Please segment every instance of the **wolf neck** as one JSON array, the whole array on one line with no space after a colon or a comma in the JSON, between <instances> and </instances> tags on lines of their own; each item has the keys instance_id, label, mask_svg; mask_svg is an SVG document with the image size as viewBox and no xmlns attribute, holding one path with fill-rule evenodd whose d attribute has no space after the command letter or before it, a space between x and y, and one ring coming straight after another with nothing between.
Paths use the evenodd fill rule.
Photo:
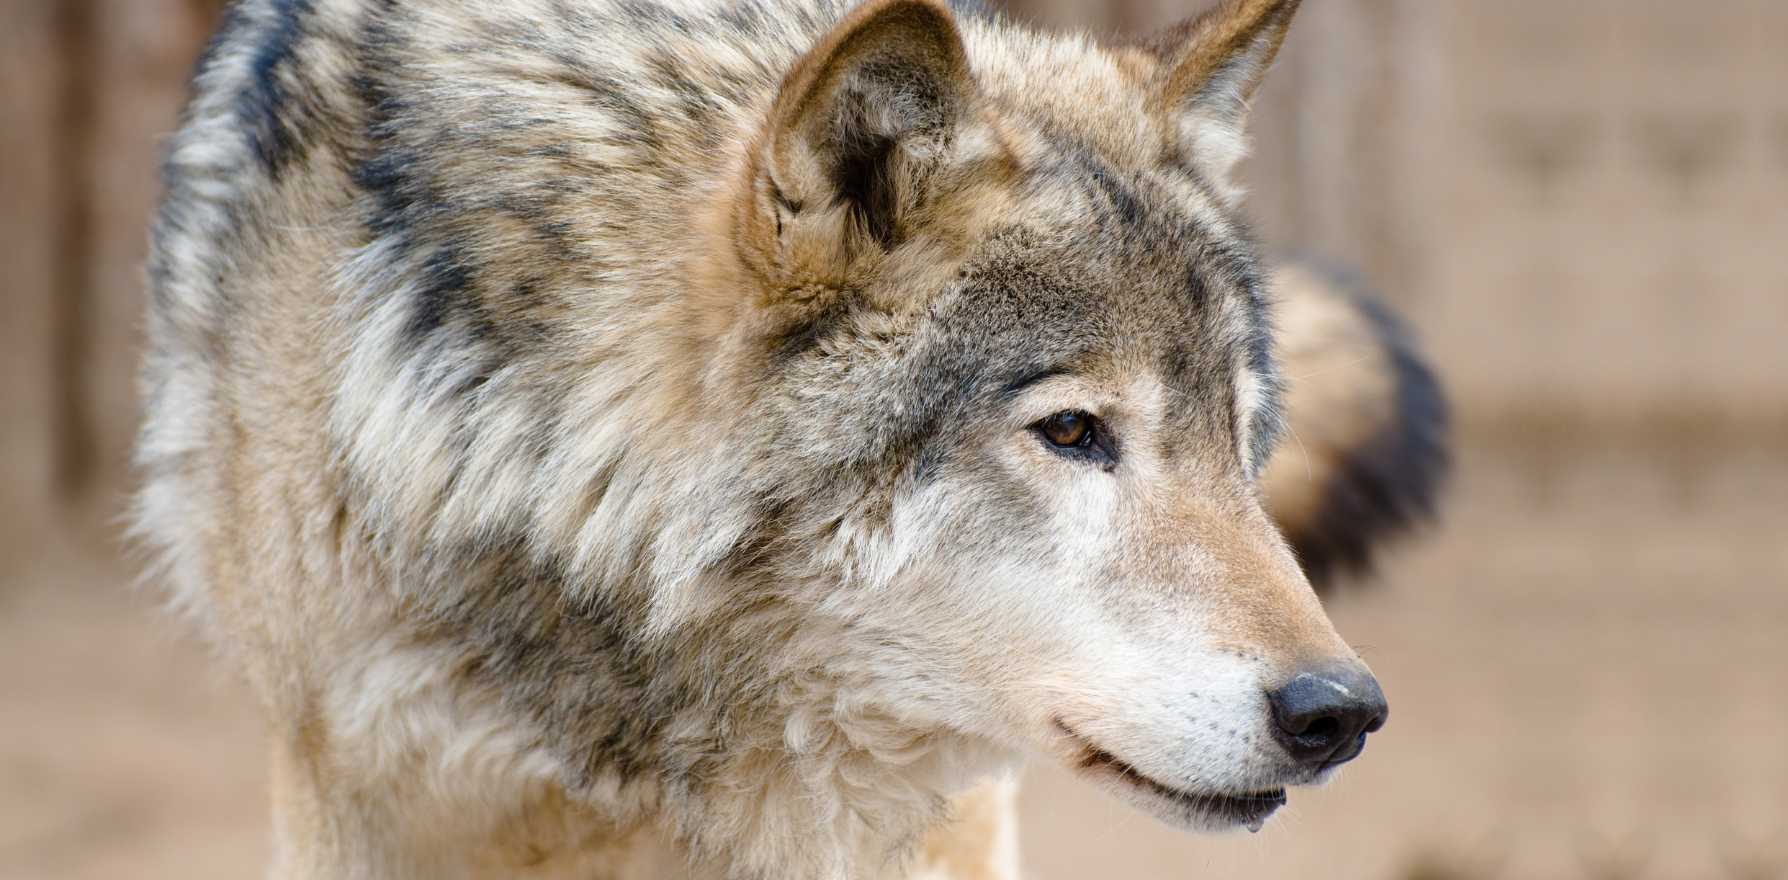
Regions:
<instances>
[{"instance_id":1,"label":"wolf neck","mask_svg":"<svg viewBox=\"0 0 1788 880\"><path fill-rule=\"evenodd\" d=\"M949 798L1006 766L1009 759L997 748L959 735L917 730L867 709L840 710L849 700L822 690L804 695L783 721L783 742L736 756L724 784L710 787L697 810L684 815L683 835L697 860L725 859L728 880L751 878L903 878L920 838L947 817Z\"/></svg>"},{"instance_id":2,"label":"wolf neck","mask_svg":"<svg viewBox=\"0 0 1788 880\"><path fill-rule=\"evenodd\" d=\"M425 604L423 639L434 649L450 645L471 677L447 687L493 695L508 706L503 716L532 719L521 738L532 741L552 776L530 781L564 789L566 796L620 828L653 824L713 876L743 880L898 876L910 846L942 817L948 798L1011 765L1010 754L982 740L900 715L868 696L892 691L879 670L838 656L846 624L827 619L768 586L704 584L725 595L669 632L648 633L648 601L635 585L617 584L570 604L561 573L512 549L451 566L460 588L411 593ZM443 569L437 585L451 586Z\"/></svg>"},{"instance_id":3,"label":"wolf neck","mask_svg":"<svg viewBox=\"0 0 1788 880\"><path fill-rule=\"evenodd\" d=\"M712 762L679 779L687 754L665 754L660 770L669 786L694 785L684 808L671 811L678 838L686 842L693 862L721 865L728 880L904 877L911 850L925 833L945 817L949 798L1008 765L1005 750L974 738L907 721L860 697L885 690L868 681L853 681L832 671L802 673L790 668L778 673L767 669L761 704L742 713L728 703L734 695L720 695L720 703L691 712L691 718L707 715L711 729L723 731ZM812 630L792 637L795 643L832 641ZM798 648L780 660L794 667L805 666ZM742 647L728 653L750 656Z\"/></svg>"},{"instance_id":4,"label":"wolf neck","mask_svg":"<svg viewBox=\"0 0 1788 880\"><path fill-rule=\"evenodd\" d=\"M763 670L746 678L761 682L757 705L737 706L738 694L717 693L677 713L658 739L634 757L649 760L667 830L686 847L688 860L730 880L904 877L912 850L925 833L945 818L950 797L1011 765L1011 756L998 746L969 736L908 722L859 697L880 689L827 674ZM721 664L777 662L801 666L799 649L770 662L742 647L708 649L710 662L697 662L691 672ZM627 762L623 756L611 756L592 768L599 780ZM794 636L796 642L825 638L812 632Z\"/></svg>"}]
</instances>

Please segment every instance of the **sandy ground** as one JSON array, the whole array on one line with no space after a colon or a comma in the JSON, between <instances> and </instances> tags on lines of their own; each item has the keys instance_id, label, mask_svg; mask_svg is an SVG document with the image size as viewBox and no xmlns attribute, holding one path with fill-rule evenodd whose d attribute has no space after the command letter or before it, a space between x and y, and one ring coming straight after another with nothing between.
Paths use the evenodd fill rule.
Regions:
<instances>
[{"instance_id":1,"label":"sandy ground","mask_svg":"<svg viewBox=\"0 0 1788 880\"><path fill-rule=\"evenodd\" d=\"M1212 839L1179 836L1048 769L1027 779L1024 834L1029 875L1040 880L1099 877L1552 878L1766 880L1788 872L1788 529L1788 462L1778 453L1738 453L1696 472L1671 474L1643 459L1613 452L1542 472L1498 454L1467 454L1448 526L1393 559L1386 585L1335 600L1334 617L1379 671L1393 704L1393 721L1359 764L1328 790L1301 794L1265 834ZM262 734L245 694L142 594L128 590L126 568L104 551L42 553L47 562L9 566L0 596L0 880L257 877L268 850Z\"/></svg>"}]
</instances>

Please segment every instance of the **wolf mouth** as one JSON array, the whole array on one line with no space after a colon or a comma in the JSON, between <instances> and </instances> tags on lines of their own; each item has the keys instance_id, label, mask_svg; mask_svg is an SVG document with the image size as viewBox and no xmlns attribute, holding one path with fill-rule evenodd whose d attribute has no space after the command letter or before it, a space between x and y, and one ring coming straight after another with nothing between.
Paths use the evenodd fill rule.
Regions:
<instances>
[{"instance_id":1,"label":"wolf mouth","mask_svg":"<svg viewBox=\"0 0 1788 880\"><path fill-rule=\"evenodd\" d=\"M1121 782L1162 799L1207 820L1229 826L1246 826L1251 831L1258 831L1269 817L1287 802L1286 790L1282 787L1252 792L1236 793L1198 792L1172 787L1147 775L1132 765L1080 735L1059 720L1055 723L1059 730L1081 747L1082 753L1077 763L1078 770L1112 775Z\"/></svg>"}]
</instances>

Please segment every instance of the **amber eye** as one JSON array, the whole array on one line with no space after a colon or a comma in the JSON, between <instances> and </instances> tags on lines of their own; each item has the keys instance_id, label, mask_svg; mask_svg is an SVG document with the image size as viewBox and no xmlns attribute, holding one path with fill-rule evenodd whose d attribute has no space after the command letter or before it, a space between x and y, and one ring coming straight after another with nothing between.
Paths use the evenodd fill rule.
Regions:
<instances>
[{"instance_id":1,"label":"amber eye","mask_svg":"<svg viewBox=\"0 0 1788 880\"><path fill-rule=\"evenodd\" d=\"M1047 440L1055 446L1065 448L1084 448L1093 441L1093 418L1084 412L1070 411L1056 414L1040 423L1039 429Z\"/></svg>"}]
</instances>

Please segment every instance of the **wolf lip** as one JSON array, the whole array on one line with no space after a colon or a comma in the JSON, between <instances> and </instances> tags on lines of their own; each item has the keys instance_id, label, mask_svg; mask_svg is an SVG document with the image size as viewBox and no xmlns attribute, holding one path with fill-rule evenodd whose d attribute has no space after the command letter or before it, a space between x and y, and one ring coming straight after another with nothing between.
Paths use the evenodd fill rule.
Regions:
<instances>
[{"instance_id":1,"label":"wolf lip","mask_svg":"<svg viewBox=\"0 0 1788 880\"><path fill-rule=\"evenodd\" d=\"M1169 786L1142 773L1132 765L1076 733L1058 720L1057 726L1084 750L1077 766L1084 771L1097 771L1114 775L1121 782L1191 811L1208 820L1232 826L1245 826L1251 831L1258 832L1269 817L1287 802L1286 790L1282 787L1255 792L1227 793L1190 791Z\"/></svg>"}]
</instances>

